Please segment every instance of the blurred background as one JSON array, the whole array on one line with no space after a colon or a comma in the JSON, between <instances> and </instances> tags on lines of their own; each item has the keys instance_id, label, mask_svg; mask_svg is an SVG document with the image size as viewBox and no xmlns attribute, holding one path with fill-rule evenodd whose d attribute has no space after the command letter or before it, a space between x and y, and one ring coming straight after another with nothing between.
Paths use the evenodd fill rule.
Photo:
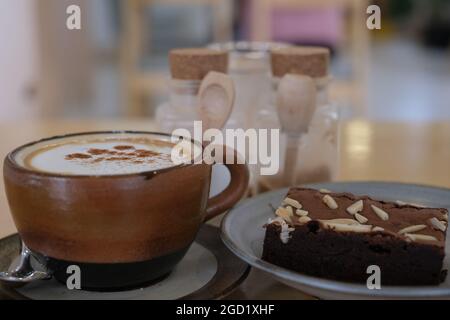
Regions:
<instances>
[{"instance_id":1,"label":"blurred background","mask_svg":"<svg viewBox=\"0 0 450 320\"><path fill-rule=\"evenodd\" d=\"M299 151L298 163L306 168L297 176L310 182L335 180L393 181L450 187L450 0L0 0L0 159L17 146L44 137L72 132L119 129L156 130L154 124L159 108L168 98L168 51L173 48L198 46L235 41L280 42L301 45L322 45L331 49L331 72L333 79L329 89L332 102L339 107L341 121L339 139L332 134L338 131L323 113L318 114L326 134L317 129L314 134L324 140L310 139L307 152ZM0 238L15 232L3 185L0 181ZM249 298L291 297L264 280L257 279L243 290L260 292L260 296L249 294ZM81 7L82 30L66 29L67 7L75 4ZM366 9L371 3L381 7L381 30L368 30ZM257 167L251 167L250 195L278 186L270 181L258 181ZM226 170L213 171L211 193L216 193L227 185ZM252 77L247 87L240 86L241 91L263 96L268 90L261 90ZM248 109L257 104L252 97L242 113L254 116ZM416 203L428 203L427 199L418 198ZM234 119L246 118L239 113ZM265 74L271 86L267 67Z\"/></svg>"},{"instance_id":2,"label":"blurred background","mask_svg":"<svg viewBox=\"0 0 450 320\"><path fill-rule=\"evenodd\" d=\"M365 27L367 0L276 0L87 0L0 0L0 36L2 40L0 54L0 123L18 119L49 118L85 118L152 117L158 104L167 98L168 50L175 47L204 46L210 43L241 40L262 41L278 41L296 44L312 44L325 45L332 50L333 97L340 104L344 119L357 117L388 121L429 121L450 119L450 0L382 0L371 2L380 6L382 14L382 30L369 30ZM81 6L82 30L72 31L65 29L66 9L71 3Z\"/></svg>"}]
</instances>

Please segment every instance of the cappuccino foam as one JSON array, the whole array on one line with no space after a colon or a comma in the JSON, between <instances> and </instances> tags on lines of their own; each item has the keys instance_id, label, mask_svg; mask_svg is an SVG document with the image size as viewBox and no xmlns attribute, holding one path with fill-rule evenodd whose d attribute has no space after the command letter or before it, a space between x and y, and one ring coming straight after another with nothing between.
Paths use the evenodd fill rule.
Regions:
<instances>
[{"instance_id":1,"label":"cappuccino foam","mask_svg":"<svg viewBox=\"0 0 450 320\"><path fill-rule=\"evenodd\" d=\"M68 137L58 138L34 144L19 151L15 157L16 162L23 167L36 171L72 175L112 175L127 174L158 170L171 167L177 164L190 162L191 158L188 153L183 150L176 151L176 164L172 160L172 150L175 146L168 137L148 134L140 134L122 133L112 134L103 134L79 135Z\"/></svg>"}]
</instances>

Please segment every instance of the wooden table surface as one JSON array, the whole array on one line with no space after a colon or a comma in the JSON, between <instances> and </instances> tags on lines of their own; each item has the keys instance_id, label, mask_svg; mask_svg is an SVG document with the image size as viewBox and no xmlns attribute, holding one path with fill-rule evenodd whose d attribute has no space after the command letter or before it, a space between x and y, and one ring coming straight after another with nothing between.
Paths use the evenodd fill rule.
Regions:
<instances>
[{"instance_id":1,"label":"wooden table surface","mask_svg":"<svg viewBox=\"0 0 450 320\"><path fill-rule=\"evenodd\" d=\"M338 181L363 180L396 181L450 187L450 122L430 123L379 123L360 120L353 120L342 124L340 132L340 167ZM131 130L155 130L155 124L150 120L103 120L99 121L63 120L46 120L44 121L0 123L0 156L2 160L8 152L19 145L41 138L64 133L98 130L126 129ZM252 270L249 277L231 296L231 298L268 299L301 299L310 297L265 277L257 271ZM9 213L3 183L0 183L0 238L15 232L15 228Z\"/></svg>"}]
</instances>

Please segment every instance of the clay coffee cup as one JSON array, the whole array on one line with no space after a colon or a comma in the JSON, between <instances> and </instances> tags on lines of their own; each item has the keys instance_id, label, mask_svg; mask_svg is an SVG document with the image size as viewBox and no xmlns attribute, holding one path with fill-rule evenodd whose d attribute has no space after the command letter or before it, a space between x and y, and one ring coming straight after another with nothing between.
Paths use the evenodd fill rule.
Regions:
<instances>
[{"instance_id":1,"label":"clay coffee cup","mask_svg":"<svg viewBox=\"0 0 450 320\"><path fill-rule=\"evenodd\" d=\"M242 164L225 164L232 176L226 190L209 199L212 166L203 162L199 164L189 160L180 164L167 163L167 153L160 151L169 146L172 136L160 133L121 131L117 132L92 132L66 135L45 139L22 146L9 153L4 161L4 182L11 213L23 243L22 260L18 272L0 275L0 279L25 282L51 276L62 282L67 282L69 266L76 265L80 270L82 290L117 290L138 287L162 278L170 272L186 253L203 223L232 207L246 192L249 176L247 167ZM30 266L29 255L45 268L41 272ZM142 147L151 144L150 151ZM193 148L201 146L192 141Z\"/></svg>"}]
</instances>

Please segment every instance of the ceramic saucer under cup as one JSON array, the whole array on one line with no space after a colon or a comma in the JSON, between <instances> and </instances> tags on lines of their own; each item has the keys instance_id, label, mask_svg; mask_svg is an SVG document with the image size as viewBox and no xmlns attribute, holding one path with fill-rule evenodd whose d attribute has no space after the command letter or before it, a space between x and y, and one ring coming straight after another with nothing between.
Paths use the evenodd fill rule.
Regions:
<instances>
[{"instance_id":1,"label":"ceramic saucer under cup","mask_svg":"<svg viewBox=\"0 0 450 320\"><path fill-rule=\"evenodd\" d=\"M218 299L224 297L234 289L247 277L250 267L231 253L222 243L219 236L219 230L215 227L205 224L200 230L195 241L190 248L185 256L170 274L159 282L147 287L132 290L116 292L98 292L79 290L68 290L66 286L53 279L49 280L42 280L19 287L12 287L0 282L0 298L13 299L114 299L136 299L140 300L159 299ZM16 234L0 240L0 270L7 270L20 251L20 237Z\"/></svg>"}]
</instances>

